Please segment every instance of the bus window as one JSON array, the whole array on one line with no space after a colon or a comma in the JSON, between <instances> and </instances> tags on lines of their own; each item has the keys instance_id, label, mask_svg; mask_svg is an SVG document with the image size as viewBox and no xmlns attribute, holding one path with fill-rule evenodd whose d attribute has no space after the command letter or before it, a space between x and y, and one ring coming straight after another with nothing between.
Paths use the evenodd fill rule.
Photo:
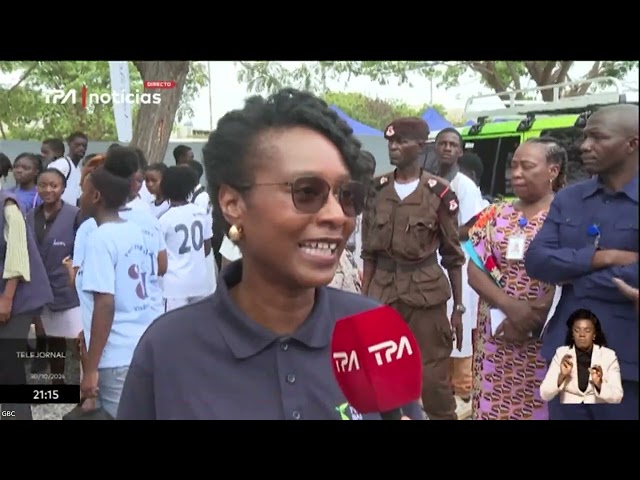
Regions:
<instances>
[{"instance_id":1,"label":"bus window","mask_svg":"<svg viewBox=\"0 0 640 480\"><path fill-rule=\"evenodd\" d=\"M482 159L484 168L483 174L480 183L480 189L484 195L499 196L511 195L510 176L510 160L521 141L521 137L517 135L515 136L504 137L489 139L475 138L466 140L473 143L473 147L465 149L472 151Z\"/></svg>"},{"instance_id":2,"label":"bus window","mask_svg":"<svg viewBox=\"0 0 640 480\"><path fill-rule=\"evenodd\" d=\"M437 174L437 159L435 149L435 143L431 142L426 144L426 153L424 161L422 166L423 170L424 170L432 174Z\"/></svg>"},{"instance_id":3,"label":"bus window","mask_svg":"<svg viewBox=\"0 0 640 480\"><path fill-rule=\"evenodd\" d=\"M578 127L570 127L566 128L550 129L541 131L540 136L547 136L556 139L567 150L568 156L567 183L568 185L591 178L584 169L581 158L580 147L583 140L583 129Z\"/></svg>"}]
</instances>

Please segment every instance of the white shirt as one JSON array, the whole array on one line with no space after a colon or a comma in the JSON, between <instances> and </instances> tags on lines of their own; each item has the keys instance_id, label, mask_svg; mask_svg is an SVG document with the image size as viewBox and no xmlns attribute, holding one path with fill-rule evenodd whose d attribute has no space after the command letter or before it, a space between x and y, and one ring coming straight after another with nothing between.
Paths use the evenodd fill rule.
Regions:
<instances>
[{"instance_id":1,"label":"white shirt","mask_svg":"<svg viewBox=\"0 0 640 480\"><path fill-rule=\"evenodd\" d=\"M242 258L242 254L238 246L235 244L225 235L220 248L219 252L222 257L231 262L235 261Z\"/></svg>"},{"instance_id":2,"label":"white shirt","mask_svg":"<svg viewBox=\"0 0 640 480\"><path fill-rule=\"evenodd\" d=\"M53 168L58 170L65 176L67 185L61 198L65 202L75 206L80 196L81 190L80 180L81 176L80 169L67 157L61 157L50 163L47 168Z\"/></svg>"},{"instance_id":3,"label":"white shirt","mask_svg":"<svg viewBox=\"0 0 640 480\"><path fill-rule=\"evenodd\" d=\"M485 208L485 202L478 187L473 180L459 172L450 183L451 188L458 198L459 207L458 216L458 223L460 227L464 225ZM467 271L468 257L462 269L462 303L466 308L466 312L462 315L463 331L463 341L461 350L457 350L454 346L451 355L454 358L466 358L472 356L472 331L475 327L477 323L477 306L479 299L477 294L468 284ZM449 318L453 312L454 304L452 296L447 303L447 309Z\"/></svg>"},{"instance_id":4,"label":"white shirt","mask_svg":"<svg viewBox=\"0 0 640 480\"><path fill-rule=\"evenodd\" d=\"M212 206L209 195L205 187L199 184L197 185L189 199L189 201L206 211L211 218ZM217 269L213 255L213 249L210 254L206 257L206 261L208 284L208 294L212 294L215 290L217 285L216 281L217 273Z\"/></svg>"},{"instance_id":5,"label":"white shirt","mask_svg":"<svg viewBox=\"0 0 640 480\"><path fill-rule=\"evenodd\" d=\"M152 214L157 218L161 216L170 208L170 204L168 200L163 201L160 205L156 205L155 200L152 196L152 200L149 204L149 207Z\"/></svg>"},{"instance_id":6,"label":"white shirt","mask_svg":"<svg viewBox=\"0 0 640 480\"><path fill-rule=\"evenodd\" d=\"M92 247L87 249L76 278L76 288L80 302L85 338L89 346L93 316L95 292L113 295L115 308L110 333L99 363L99 368L109 368L126 367L130 365L134 350L142 335L155 317L150 298L147 293L147 279L152 265L144 240L144 236L140 227L131 222L107 223L95 228L88 236L86 244Z\"/></svg>"},{"instance_id":7,"label":"white shirt","mask_svg":"<svg viewBox=\"0 0 640 480\"><path fill-rule=\"evenodd\" d=\"M421 179L417 179L415 180L404 184L394 181L394 187L397 194L401 200L403 200L416 190Z\"/></svg>"},{"instance_id":8,"label":"white shirt","mask_svg":"<svg viewBox=\"0 0 640 480\"><path fill-rule=\"evenodd\" d=\"M451 188L457 196L459 205L458 218L458 222L460 227L464 225L485 208L487 202L482 197L480 190L473 180L459 172L454 178L450 184Z\"/></svg>"},{"instance_id":9,"label":"white shirt","mask_svg":"<svg viewBox=\"0 0 640 480\"><path fill-rule=\"evenodd\" d=\"M149 203L144 201L140 196L137 196L137 197L127 203L126 206L128 208L146 211L146 212L151 213L151 208Z\"/></svg>"},{"instance_id":10,"label":"white shirt","mask_svg":"<svg viewBox=\"0 0 640 480\"><path fill-rule=\"evenodd\" d=\"M196 205L189 203L179 206L173 206L162 215L159 220L167 248L168 262L168 270L163 277L164 298L185 298L201 296L210 294L209 270L204 263L206 260L204 246L204 241L212 238L212 216Z\"/></svg>"},{"instance_id":11,"label":"white shirt","mask_svg":"<svg viewBox=\"0 0 640 480\"><path fill-rule=\"evenodd\" d=\"M489 206L490 204L490 202L486 200L486 199L482 197L482 193L479 186L478 188L477 186L479 194L482 200L483 209Z\"/></svg>"},{"instance_id":12,"label":"white shirt","mask_svg":"<svg viewBox=\"0 0 640 480\"><path fill-rule=\"evenodd\" d=\"M138 193L140 197L145 203L149 203L153 201L154 197L148 190L144 181Z\"/></svg>"},{"instance_id":13,"label":"white shirt","mask_svg":"<svg viewBox=\"0 0 640 480\"><path fill-rule=\"evenodd\" d=\"M205 210L206 212L210 214L212 209L212 206L209 195L204 186L198 185L194 190L190 197L189 196L189 201Z\"/></svg>"}]
</instances>

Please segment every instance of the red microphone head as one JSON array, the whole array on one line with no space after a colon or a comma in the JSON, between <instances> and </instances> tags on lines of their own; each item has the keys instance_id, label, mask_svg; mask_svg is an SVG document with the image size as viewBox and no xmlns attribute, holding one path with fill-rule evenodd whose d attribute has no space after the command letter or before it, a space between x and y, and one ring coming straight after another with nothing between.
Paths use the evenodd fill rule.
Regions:
<instances>
[{"instance_id":1,"label":"red microphone head","mask_svg":"<svg viewBox=\"0 0 640 480\"><path fill-rule=\"evenodd\" d=\"M383 306L378 308L339 320L336 324L333 334L331 348L334 374L341 389L350 405L361 413L388 412L419 399L421 395L422 383L422 361L418 344L401 315L391 307Z\"/></svg>"}]
</instances>

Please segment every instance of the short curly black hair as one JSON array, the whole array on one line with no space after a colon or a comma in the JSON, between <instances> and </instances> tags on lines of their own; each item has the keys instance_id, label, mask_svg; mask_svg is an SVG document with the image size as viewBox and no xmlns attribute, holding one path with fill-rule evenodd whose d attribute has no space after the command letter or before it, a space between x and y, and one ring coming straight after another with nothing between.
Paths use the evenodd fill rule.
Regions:
<instances>
[{"instance_id":1,"label":"short curly black hair","mask_svg":"<svg viewBox=\"0 0 640 480\"><path fill-rule=\"evenodd\" d=\"M130 191L130 180L132 175L137 171L138 165L138 158L135 150L127 147L122 147L108 151L104 164L100 166L90 173L90 179L95 189L99 191L105 208L110 209L116 209L125 204Z\"/></svg>"},{"instance_id":2,"label":"short curly black hair","mask_svg":"<svg viewBox=\"0 0 640 480\"><path fill-rule=\"evenodd\" d=\"M210 196L220 225L229 226L221 214L218 202L218 194L221 185L238 186L252 184L252 170L250 162L252 155L259 146L256 140L265 130L299 127L306 127L321 134L334 144L339 151L351 176L356 179L361 177L361 164L358 160L360 153L361 143L353 134L352 130L324 101L310 93L289 88L285 88L266 98L254 96L247 99L244 108L229 112L221 118L202 150L205 170Z\"/></svg>"},{"instance_id":3,"label":"short curly black hair","mask_svg":"<svg viewBox=\"0 0 640 480\"><path fill-rule=\"evenodd\" d=\"M196 160L189 160L182 165L187 166L193 170L197 177L198 181L199 182L204 172L203 165L202 167L201 163Z\"/></svg>"},{"instance_id":4,"label":"short curly black hair","mask_svg":"<svg viewBox=\"0 0 640 480\"><path fill-rule=\"evenodd\" d=\"M168 200L178 202L186 202L196 186L198 182L194 169L177 166L172 166L163 171L160 187L163 197Z\"/></svg>"}]
</instances>

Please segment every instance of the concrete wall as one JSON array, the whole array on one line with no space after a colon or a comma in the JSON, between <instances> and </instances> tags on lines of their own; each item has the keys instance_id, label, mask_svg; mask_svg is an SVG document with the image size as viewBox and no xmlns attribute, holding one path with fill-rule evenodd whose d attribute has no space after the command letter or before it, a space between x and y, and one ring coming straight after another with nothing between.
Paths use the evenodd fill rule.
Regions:
<instances>
[{"instance_id":1,"label":"concrete wall","mask_svg":"<svg viewBox=\"0 0 640 480\"><path fill-rule=\"evenodd\" d=\"M363 144L363 148L370 151L375 157L377 161L377 173L384 173L391 170L389 160L386 140L381 137L364 136L359 138ZM0 140L0 151L8 156L12 161L20 154L25 152L34 153L40 153L40 142L30 141ZM202 149L204 142L200 141L187 140L183 141L171 141L168 146L164 159L164 163L170 166L175 164L172 153L174 148L180 144L186 145L192 148L196 159L201 161L202 157ZM104 151L114 142L97 142L89 141L87 154L106 152ZM5 186L10 187L14 185L13 175L9 174ZM207 184L204 175L202 179L203 184Z\"/></svg>"}]
</instances>

